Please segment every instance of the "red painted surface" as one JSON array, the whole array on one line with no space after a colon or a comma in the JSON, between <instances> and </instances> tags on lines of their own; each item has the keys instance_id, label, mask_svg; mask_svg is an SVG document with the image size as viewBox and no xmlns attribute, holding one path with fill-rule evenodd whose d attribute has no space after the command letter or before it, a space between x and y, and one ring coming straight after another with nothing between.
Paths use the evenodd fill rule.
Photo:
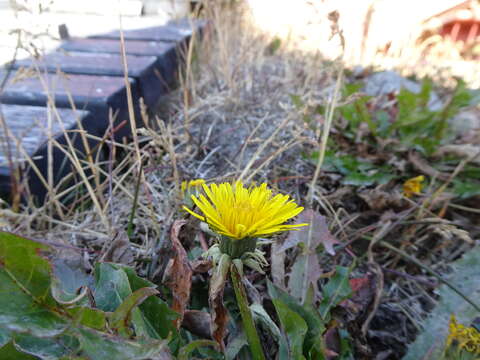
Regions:
<instances>
[{"instance_id":1,"label":"red painted surface","mask_svg":"<svg viewBox=\"0 0 480 360\"><path fill-rule=\"evenodd\" d=\"M470 19L468 20L457 20L449 22L444 24L440 30L440 35L453 41L462 41L466 43L469 42L477 41L480 36L480 19Z\"/></svg>"}]
</instances>

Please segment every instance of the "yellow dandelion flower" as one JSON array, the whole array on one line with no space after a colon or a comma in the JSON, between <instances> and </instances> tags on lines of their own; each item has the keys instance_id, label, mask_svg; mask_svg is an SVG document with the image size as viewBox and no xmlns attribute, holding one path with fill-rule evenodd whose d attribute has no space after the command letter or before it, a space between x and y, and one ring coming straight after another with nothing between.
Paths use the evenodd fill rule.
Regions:
<instances>
[{"instance_id":1,"label":"yellow dandelion flower","mask_svg":"<svg viewBox=\"0 0 480 360\"><path fill-rule=\"evenodd\" d=\"M408 180L404 182L403 187L403 192L406 197L410 197L413 195L419 195L423 186L422 183L425 179L426 178L422 175L416 177L408 179Z\"/></svg>"},{"instance_id":2,"label":"yellow dandelion flower","mask_svg":"<svg viewBox=\"0 0 480 360\"><path fill-rule=\"evenodd\" d=\"M214 232L232 239L252 238L262 236L266 236L283 231L296 230L300 227L309 225L305 224L284 225L286 221L298 215L303 209L286 195L278 194L274 196L266 183L256 187L245 188L242 182L238 181L233 185L229 183L202 185L205 195L199 193L198 198L192 194L191 198L194 203L202 212L203 216L196 213L184 206L184 209L194 216L207 223Z\"/></svg>"},{"instance_id":3,"label":"yellow dandelion flower","mask_svg":"<svg viewBox=\"0 0 480 360\"><path fill-rule=\"evenodd\" d=\"M455 316L452 313L449 325L449 334L447 340L446 347L449 348L454 342L459 348L475 354L480 355L480 332L473 327L467 327L461 324L457 323Z\"/></svg>"},{"instance_id":4,"label":"yellow dandelion flower","mask_svg":"<svg viewBox=\"0 0 480 360\"><path fill-rule=\"evenodd\" d=\"M205 180L201 179L196 179L186 182L188 181L183 181L181 185L181 189L182 193L184 193L189 189L200 186L204 184L205 184Z\"/></svg>"}]
</instances>

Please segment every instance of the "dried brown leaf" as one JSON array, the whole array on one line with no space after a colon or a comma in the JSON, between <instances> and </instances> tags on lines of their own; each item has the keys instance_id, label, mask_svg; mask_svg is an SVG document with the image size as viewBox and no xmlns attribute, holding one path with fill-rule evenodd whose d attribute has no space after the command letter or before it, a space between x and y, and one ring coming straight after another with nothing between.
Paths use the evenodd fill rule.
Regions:
<instances>
[{"instance_id":1,"label":"dried brown leaf","mask_svg":"<svg viewBox=\"0 0 480 360\"><path fill-rule=\"evenodd\" d=\"M375 189L368 189L363 191L358 194L360 198L364 200L372 210L380 211L382 210L394 208L401 208L405 206L402 196L400 192L387 192L377 188Z\"/></svg>"},{"instance_id":2,"label":"dried brown leaf","mask_svg":"<svg viewBox=\"0 0 480 360\"><path fill-rule=\"evenodd\" d=\"M182 321L189 301L191 289L192 269L188 259L187 254L178 237L180 229L187 222L183 220L176 220L172 226L170 236L174 252L174 256L169 262L165 271L163 281L170 289L172 291L173 299L172 309L180 315L178 319L175 320L175 324L178 329Z\"/></svg>"},{"instance_id":3,"label":"dried brown leaf","mask_svg":"<svg viewBox=\"0 0 480 360\"><path fill-rule=\"evenodd\" d=\"M230 257L223 253L215 269L210 281L209 296L209 305L211 313L211 319L210 326L213 339L216 340L222 350L225 349L224 341L228 319L228 314L223 302L223 294L227 279L230 263Z\"/></svg>"},{"instance_id":4,"label":"dried brown leaf","mask_svg":"<svg viewBox=\"0 0 480 360\"><path fill-rule=\"evenodd\" d=\"M273 242L271 250L271 272L273 283L283 289L287 288L286 287L285 280L285 251L280 251L281 245L277 242Z\"/></svg>"},{"instance_id":5,"label":"dried brown leaf","mask_svg":"<svg viewBox=\"0 0 480 360\"><path fill-rule=\"evenodd\" d=\"M200 260L196 260L191 263L192 269L194 273L207 273L213 266L213 264L211 260L203 259L198 259Z\"/></svg>"},{"instance_id":6,"label":"dried brown leaf","mask_svg":"<svg viewBox=\"0 0 480 360\"><path fill-rule=\"evenodd\" d=\"M452 155L464 158L470 159L471 162L480 165L480 146L476 145L468 144L452 144L446 145L440 147L434 155L439 157L447 155Z\"/></svg>"},{"instance_id":7,"label":"dried brown leaf","mask_svg":"<svg viewBox=\"0 0 480 360\"><path fill-rule=\"evenodd\" d=\"M420 173L445 181L449 180L449 174L444 173L437 170L428 164L428 162L424 159L417 153L413 152L409 152L408 159L411 163Z\"/></svg>"},{"instance_id":8,"label":"dried brown leaf","mask_svg":"<svg viewBox=\"0 0 480 360\"><path fill-rule=\"evenodd\" d=\"M126 264L128 265L134 263L134 257L133 252L131 248L131 244L127 234L125 231L119 231L115 236L113 241L109 245L103 252L100 256L101 262L110 262Z\"/></svg>"}]
</instances>

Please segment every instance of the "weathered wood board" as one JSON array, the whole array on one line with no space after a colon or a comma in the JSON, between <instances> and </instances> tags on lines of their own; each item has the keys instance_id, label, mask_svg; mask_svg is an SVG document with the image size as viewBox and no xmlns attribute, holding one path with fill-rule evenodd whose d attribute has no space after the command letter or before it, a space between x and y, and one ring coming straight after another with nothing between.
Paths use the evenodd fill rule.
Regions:
<instances>
[{"instance_id":1,"label":"weathered wood board","mask_svg":"<svg viewBox=\"0 0 480 360\"><path fill-rule=\"evenodd\" d=\"M72 165L71 159L74 154L82 160L93 157L103 158L105 149L100 151L99 139L106 136L113 116L114 137L116 141L123 141L131 135L126 86L120 44L120 31L115 31L85 39L70 39L57 51L46 55L39 59L30 59L17 62L11 72L0 68L0 80L6 79L5 86L0 95L0 104L2 119L0 130L0 197L9 199L12 188L12 178L19 173L22 183L29 186L18 189L25 198L32 198L41 205L48 194L48 187L55 187L54 193L81 181L78 176L78 167ZM176 21L160 27L124 31L128 69L128 83L131 89L137 126L141 126L140 119L139 100L142 96L147 106L153 107L166 92L174 85L182 54L195 30L200 35L204 33L207 23L203 21ZM73 144L73 149L65 149L67 142ZM86 175L91 174L85 168ZM93 135L96 139L86 136Z\"/></svg>"},{"instance_id":2,"label":"weathered wood board","mask_svg":"<svg viewBox=\"0 0 480 360\"><path fill-rule=\"evenodd\" d=\"M58 109L54 111L50 108L38 106L12 105L0 104L0 112L2 119L2 124L8 124L7 133L4 126L0 126L0 197L9 198L12 187L12 181L19 181L12 178L12 174L27 175L26 190L35 197L35 201L41 204L47 193L47 187L43 184L48 183L56 187L67 175L76 172L75 168L57 145L67 148L66 136L69 137L76 151L76 155L82 160L89 154L95 157L99 148L97 142L91 139L87 139L90 149L85 149L79 130L82 123L89 120L90 113L82 110ZM44 181L42 181L33 167L37 168ZM52 170L51 172L52 178L48 178L48 170L50 166ZM89 133L99 137L99 133Z\"/></svg>"},{"instance_id":3,"label":"weathered wood board","mask_svg":"<svg viewBox=\"0 0 480 360\"><path fill-rule=\"evenodd\" d=\"M127 55L142 56L155 56L157 59L153 79L160 80L161 85L159 89L152 89L152 95L162 94L175 86L177 70L179 64L178 57L177 45L172 42L145 41L129 40L125 42L125 51ZM100 53L121 55L121 47L119 39L101 39L79 38L69 40L62 45L61 49L71 52L82 52L99 54ZM142 94L146 100L147 105L153 106L151 97L145 90ZM153 82L151 86L156 86Z\"/></svg>"},{"instance_id":4,"label":"weathered wood board","mask_svg":"<svg viewBox=\"0 0 480 360\"><path fill-rule=\"evenodd\" d=\"M119 39L77 38L73 38L61 44L61 49L68 51L116 54L121 54L121 45ZM162 57L175 52L175 43L160 41L147 41L127 40L125 43L125 51L127 55L146 56L151 56Z\"/></svg>"},{"instance_id":5,"label":"weathered wood board","mask_svg":"<svg viewBox=\"0 0 480 360\"><path fill-rule=\"evenodd\" d=\"M179 44L189 40L194 30L179 26L160 26L151 28L127 30L123 31L123 36L125 40L160 41L175 42ZM116 30L108 33L90 36L90 38L109 39L120 39L120 31Z\"/></svg>"},{"instance_id":6,"label":"weathered wood board","mask_svg":"<svg viewBox=\"0 0 480 360\"><path fill-rule=\"evenodd\" d=\"M46 106L49 100L53 101L57 108L72 108L72 102L77 109L89 110L93 116L83 123L85 130L95 133L103 133L109 128L109 108L115 115L114 127L125 121L125 125L115 133L115 138L120 141L123 137L131 135L128 115L127 98L124 79L120 77L42 73L38 74L22 71L13 71L10 75L4 90L0 95L0 102L6 104L12 104L42 106ZM139 99L139 91L133 78L130 82L134 99ZM0 79L6 75L0 71Z\"/></svg>"}]
</instances>

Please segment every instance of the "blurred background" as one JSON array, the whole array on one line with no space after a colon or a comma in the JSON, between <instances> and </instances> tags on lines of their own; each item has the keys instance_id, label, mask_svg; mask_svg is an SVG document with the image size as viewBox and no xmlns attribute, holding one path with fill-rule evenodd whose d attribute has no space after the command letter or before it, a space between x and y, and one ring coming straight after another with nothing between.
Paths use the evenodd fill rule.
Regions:
<instances>
[{"instance_id":1,"label":"blurred background","mask_svg":"<svg viewBox=\"0 0 480 360\"><path fill-rule=\"evenodd\" d=\"M335 59L341 56L348 66L370 66L397 70L403 75L429 76L440 81L446 81L453 76L461 77L473 88L480 86L480 80L477 75L480 52L480 4L478 0L430 0L424 1L406 0L402 1L392 0L245 0L249 8L251 21L258 29L281 42L284 47L293 47L298 51L317 52L327 59ZM173 18L184 17L197 7L201 9L202 1L172 0L85 0L81 1L65 0L0 0L0 64L10 61L14 55L22 57L51 49L57 45L60 25L66 25L69 32L75 36L83 36L112 30L119 27L119 14L122 15L122 27L126 29L146 27L161 24ZM332 37L330 15L333 11L338 13L338 24L344 38L344 50L338 37ZM217 1L225 3L237 3L242 1Z\"/></svg>"}]
</instances>

